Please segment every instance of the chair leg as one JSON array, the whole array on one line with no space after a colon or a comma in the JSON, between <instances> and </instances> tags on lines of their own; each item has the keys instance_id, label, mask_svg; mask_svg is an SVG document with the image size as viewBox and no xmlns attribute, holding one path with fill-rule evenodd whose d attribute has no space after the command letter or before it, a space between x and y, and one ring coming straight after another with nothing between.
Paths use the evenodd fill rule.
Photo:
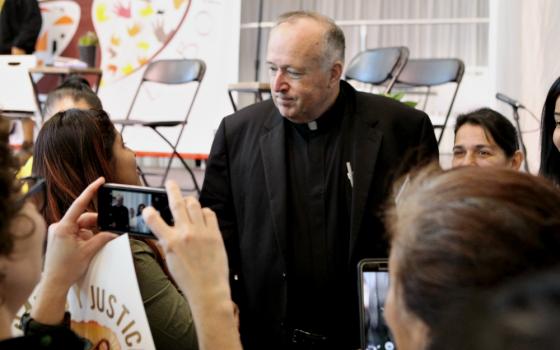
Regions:
<instances>
[{"instance_id":1,"label":"chair leg","mask_svg":"<svg viewBox=\"0 0 560 350\"><path fill-rule=\"evenodd\" d=\"M445 125L441 128L441 131L437 140L437 142L438 146L439 146L443 138L444 133L446 128Z\"/></svg>"},{"instance_id":2,"label":"chair leg","mask_svg":"<svg viewBox=\"0 0 560 350\"><path fill-rule=\"evenodd\" d=\"M176 157L180 160L185 169L187 170L190 175L194 185L195 191L196 189L197 194L200 194L200 188L196 180L196 178L192 170L188 165L183 158L177 151L175 146L162 134L154 127L150 127L155 132L170 146L172 150L172 154L168 162L165 173L164 173L161 184L161 187L163 187L167 178L171 165L173 158Z\"/></svg>"},{"instance_id":3,"label":"chair leg","mask_svg":"<svg viewBox=\"0 0 560 350\"><path fill-rule=\"evenodd\" d=\"M141 167L137 165L137 169L139 173L143 183L145 186L150 187L149 182L147 180L145 172L143 171Z\"/></svg>"},{"instance_id":4,"label":"chair leg","mask_svg":"<svg viewBox=\"0 0 560 350\"><path fill-rule=\"evenodd\" d=\"M200 194L200 189L193 171L192 170L181 155L174 149L172 155L169 160L167 166L166 170L162 179L162 187L163 187L166 179L170 170L170 168L172 161L174 157L177 157L187 171L190 175L194 185L195 190L199 196Z\"/></svg>"}]
</instances>

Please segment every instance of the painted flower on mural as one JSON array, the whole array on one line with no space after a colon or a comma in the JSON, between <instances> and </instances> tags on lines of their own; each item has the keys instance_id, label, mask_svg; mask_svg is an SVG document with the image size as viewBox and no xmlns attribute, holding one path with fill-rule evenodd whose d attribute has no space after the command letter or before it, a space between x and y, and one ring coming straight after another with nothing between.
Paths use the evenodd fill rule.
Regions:
<instances>
[{"instance_id":1,"label":"painted flower on mural","mask_svg":"<svg viewBox=\"0 0 560 350\"><path fill-rule=\"evenodd\" d=\"M99 39L101 50L101 67L104 71L104 84L122 78L138 70L164 49L184 20L188 12L192 0L94 0L92 6L92 20Z\"/></svg>"}]
</instances>

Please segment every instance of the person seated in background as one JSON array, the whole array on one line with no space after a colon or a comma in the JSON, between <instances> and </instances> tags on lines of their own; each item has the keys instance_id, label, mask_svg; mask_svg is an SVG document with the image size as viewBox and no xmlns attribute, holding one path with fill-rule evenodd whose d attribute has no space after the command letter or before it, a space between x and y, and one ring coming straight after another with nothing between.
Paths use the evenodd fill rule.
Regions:
<instances>
[{"instance_id":1,"label":"person seated in background","mask_svg":"<svg viewBox=\"0 0 560 350\"><path fill-rule=\"evenodd\" d=\"M91 87L88 81L84 78L79 76L74 75L69 77L56 88L48 94L44 108L44 114L47 120L49 118L58 112L73 108L86 109L95 109L99 110L103 109L102 102Z\"/></svg>"},{"instance_id":2,"label":"person seated in background","mask_svg":"<svg viewBox=\"0 0 560 350\"><path fill-rule=\"evenodd\" d=\"M45 178L46 182L47 205L42 213L48 223L57 221L68 208L71 203L84 188L101 175L109 182L131 185L141 185L137 172L135 155L132 150L128 149L106 113L102 110L90 110L70 109L57 113L44 124L37 138L34 157L33 169L36 174ZM156 348L161 349L197 349L196 332L187 300L179 291L167 271L167 267L154 241L148 239L142 240L130 239L134 265L144 306ZM97 211L93 203L87 210Z\"/></svg>"},{"instance_id":3,"label":"person seated in background","mask_svg":"<svg viewBox=\"0 0 560 350\"><path fill-rule=\"evenodd\" d=\"M493 289L516 278L560 264L560 192L546 180L529 174L501 168L489 167L481 168L465 167L443 171L432 167L410 175L405 188L400 190L397 203L392 205L387 212L386 221L391 237L391 247L389 266L391 282L385 308L385 315L399 350L424 349L429 344L432 333L444 324L446 311L467 304L476 293Z\"/></svg>"},{"instance_id":4,"label":"person seated in background","mask_svg":"<svg viewBox=\"0 0 560 350\"><path fill-rule=\"evenodd\" d=\"M461 309L450 312L447 322L441 327L435 330L430 350L523 350L546 349L560 349L560 337L558 333L560 322L560 269L557 267L550 270L533 275L525 276L490 293L483 293L472 302Z\"/></svg>"},{"instance_id":5,"label":"person seated in background","mask_svg":"<svg viewBox=\"0 0 560 350\"><path fill-rule=\"evenodd\" d=\"M483 108L466 114L460 115L457 119L455 129L455 135L452 164L453 167L464 166L497 166L510 168L518 170L523 162L524 157L522 153L519 149L519 145L517 131L510 121L503 115L489 108Z\"/></svg>"},{"instance_id":6,"label":"person seated in background","mask_svg":"<svg viewBox=\"0 0 560 350\"><path fill-rule=\"evenodd\" d=\"M69 329L69 316L65 311L66 298L70 287L84 275L93 256L116 235L106 232L100 232L94 235L92 231L96 225L96 213L83 213L105 180L99 178L78 195L59 222L49 228L46 254L43 260L43 249L47 233L47 228L44 220L38 212L44 200L44 183L40 178L34 183L35 187L24 196L20 192L21 182L15 179L14 175L17 168L17 163L10 150L8 143L8 135L4 132L0 137L0 237L0 292L2 296L0 303L0 349L85 349L85 343ZM17 312L29 298L37 283L39 283L37 295L31 314L23 317L22 325L24 336L12 338L11 327Z\"/></svg>"},{"instance_id":7,"label":"person seated in background","mask_svg":"<svg viewBox=\"0 0 560 350\"><path fill-rule=\"evenodd\" d=\"M99 110L103 109L101 101L91 88L87 80L79 76L73 75L66 79L56 88L48 94L45 104L44 109L45 120L47 120L59 111L66 110L71 108L88 109L95 109ZM32 172L33 156L31 156L21 168L18 173L19 178L30 176Z\"/></svg>"},{"instance_id":8,"label":"person seated in background","mask_svg":"<svg viewBox=\"0 0 560 350\"><path fill-rule=\"evenodd\" d=\"M553 181L556 185L560 185L560 76L551 86L546 97L542 112L541 139L541 158L539 174Z\"/></svg>"}]
</instances>

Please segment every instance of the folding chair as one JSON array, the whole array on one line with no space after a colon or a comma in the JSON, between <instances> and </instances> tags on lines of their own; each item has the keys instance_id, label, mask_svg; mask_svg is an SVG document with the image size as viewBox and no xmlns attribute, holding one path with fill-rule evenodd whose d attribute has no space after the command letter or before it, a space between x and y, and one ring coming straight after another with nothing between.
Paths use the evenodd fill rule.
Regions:
<instances>
[{"instance_id":1,"label":"folding chair","mask_svg":"<svg viewBox=\"0 0 560 350\"><path fill-rule=\"evenodd\" d=\"M398 77L395 86L401 89L423 87L427 88L425 95L424 105L423 109L425 109L432 87L449 83L455 83L456 86L443 123L434 125L434 129L441 129L438 139L438 146L443 137L457 94L464 72L464 63L459 59L452 59L412 59L408 61L401 73Z\"/></svg>"},{"instance_id":2,"label":"folding chair","mask_svg":"<svg viewBox=\"0 0 560 350\"><path fill-rule=\"evenodd\" d=\"M168 60L159 60L151 62L146 69L124 120L115 120L114 123L122 125L121 134L125 127L134 125L151 128L154 132L162 138L164 142L170 146L172 150L172 154L168 162L161 184L163 186L168 175L173 158L177 157L191 176L195 189L199 193L200 189L193 172L181 155L177 152L177 148L196 98L200 85L205 73L206 67L205 63L201 60L197 59L172 59ZM129 119L142 86L147 82L171 85L181 85L196 82L197 84L194 94L188 105L187 111L184 120L173 120L145 121ZM159 128L174 127L180 126L180 130L176 140L173 141L167 138L160 132ZM142 177L145 183L147 183L144 174L142 172Z\"/></svg>"},{"instance_id":3,"label":"folding chair","mask_svg":"<svg viewBox=\"0 0 560 350\"><path fill-rule=\"evenodd\" d=\"M345 75L346 80L354 80L371 86L385 85L385 93L389 93L394 85L397 78L403 69L408 59L409 53L408 48L404 47L388 47L382 48L370 49L359 53L351 60L346 70Z\"/></svg>"}]
</instances>

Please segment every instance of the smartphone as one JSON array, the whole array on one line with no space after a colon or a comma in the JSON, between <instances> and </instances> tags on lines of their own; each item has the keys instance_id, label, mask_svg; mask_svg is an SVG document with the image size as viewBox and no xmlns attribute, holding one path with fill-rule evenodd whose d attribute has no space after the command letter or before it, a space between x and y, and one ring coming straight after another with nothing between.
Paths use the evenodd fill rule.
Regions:
<instances>
[{"instance_id":1,"label":"smartphone","mask_svg":"<svg viewBox=\"0 0 560 350\"><path fill-rule=\"evenodd\" d=\"M379 349L388 350L392 350L396 349L394 341L386 322L384 318L384 307L388 292L389 286L389 280L388 263L387 259L364 259L359 262L358 267L358 289L359 293L361 349L368 350L375 350Z\"/></svg>"},{"instance_id":2,"label":"smartphone","mask_svg":"<svg viewBox=\"0 0 560 350\"><path fill-rule=\"evenodd\" d=\"M119 233L128 233L134 236L156 239L155 235L149 229L142 216L143 209L149 206L154 207L160 214L163 219L168 225L173 226L173 217L170 210L167 195L164 189L147 187L125 185L110 183L105 183L98 191L98 226L100 230L109 231Z\"/></svg>"}]
</instances>

